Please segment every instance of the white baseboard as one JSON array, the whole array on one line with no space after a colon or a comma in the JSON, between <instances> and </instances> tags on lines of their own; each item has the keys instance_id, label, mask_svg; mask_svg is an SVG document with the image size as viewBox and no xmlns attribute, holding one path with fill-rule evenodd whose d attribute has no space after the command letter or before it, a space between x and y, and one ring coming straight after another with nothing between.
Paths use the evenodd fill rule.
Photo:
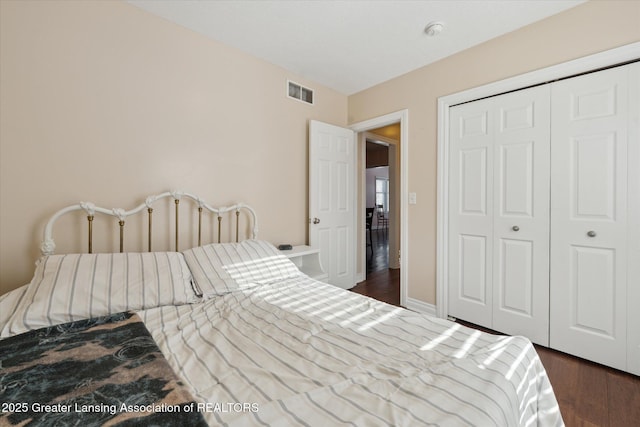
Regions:
<instances>
[{"instance_id":1,"label":"white baseboard","mask_svg":"<svg viewBox=\"0 0 640 427\"><path fill-rule=\"evenodd\" d=\"M411 298L407 298L406 303L406 308L417 312L429 315L436 317L436 307L435 305Z\"/></svg>"}]
</instances>

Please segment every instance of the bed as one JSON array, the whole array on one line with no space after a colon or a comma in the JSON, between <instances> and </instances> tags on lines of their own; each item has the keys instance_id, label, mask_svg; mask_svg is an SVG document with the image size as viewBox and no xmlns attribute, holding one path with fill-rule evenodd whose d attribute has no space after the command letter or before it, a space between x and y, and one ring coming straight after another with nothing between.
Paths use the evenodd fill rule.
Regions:
<instances>
[{"instance_id":1,"label":"bed","mask_svg":"<svg viewBox=\"0 0 640 427\"><path fill-rule=\"evenodd\" d=\"M105 209L85 202L57 211L45 227L41 256L30 283L0 297L0 392L2 408L0 424L172 425L283 426L299 425L404 426L427 425L454 426L563 426L555 395L533 345L526 338L491 335L458 324L396 307L317 281L301 273L295 265L270 243L257 238L257 216L251 207L241 204L216 209L193 194L173 191L150 197L133 210ZM75 211L86 212L88 221L88 253L54 254L53 226L59 217ZM175 201L175 246L171 252L151 251L153 203L166 199ZM92 253L93 217L100 213L117 218L120 230L120 252ZM123 224L127 218L147 210L149 252L125 252L123 246ZM178 205L188 199L197 210L197 245L178 251ZM227 222L235 232L235 241L221 242L223 218L228 213L233 219ZM218 225L213 242L202 243L203 222ZM202 220L202 212L212 214L215 220Z\"/></svg>"}]
</instances>

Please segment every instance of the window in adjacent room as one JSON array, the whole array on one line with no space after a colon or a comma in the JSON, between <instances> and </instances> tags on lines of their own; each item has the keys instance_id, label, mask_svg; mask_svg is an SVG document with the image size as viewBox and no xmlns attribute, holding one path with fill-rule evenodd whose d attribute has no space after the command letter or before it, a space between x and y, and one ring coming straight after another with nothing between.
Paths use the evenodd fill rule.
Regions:
<instances>
[{"instance_id":1,"label":"window in adjacent room","mask_svg":"<svg viewBox=\"0 0 640 427\"><path fill-rule=\"evenodd\" d=\"M383 206L383 212L388 212L389 208L389 179L385 177L376 177L375 181L376 191L376 206L381 205Z\"/></svg>"}]
</instances>

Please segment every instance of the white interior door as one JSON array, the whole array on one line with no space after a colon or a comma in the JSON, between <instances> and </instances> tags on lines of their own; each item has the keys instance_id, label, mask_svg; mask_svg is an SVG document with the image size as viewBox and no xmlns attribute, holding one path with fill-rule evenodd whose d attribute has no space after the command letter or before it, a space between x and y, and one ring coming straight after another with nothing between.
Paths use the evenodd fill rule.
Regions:
<instances>
[{"instance_id":1,"label":"white interior door","mask_svg":"<svg viewBox=\"0 0 640 427\"><path fill-rule=\"evenodd\" d=\"M316 121L310 121L309 176L309 231L310 245L320 249L321 264L328 275L328 282L345 289L355 286L355 220L356 204L355 183L356 173L355 131Z\"/></svg>"},{"instance_id":2,"label":"white interior door","mask_svg":"<svg viewBox=\"0 0 640 427\"><path fill-rule=\"evenodd\" d=\"M552 89L552 109L554 117L552 124L552 153L551 280L551 347L621 369L626 369L627 310L627 179L629 67L619 67L554 83Z\"/></svg>"},{"instance_id":3,"label":"white interior door","mask_svg":"<svg viewBox=\"0 0 640 427\"><path fill-rule=\"evenodd\" d=\"M449 226L449 315L507 333L526 335L535 342L548 346L549 198L549 86L541 86L456 106L450 109Z\"/></svg>"},{"instance_id":4,"label":"white interior door","mask_svg":"<svg viewBox=\"0 0 640 427\"><path fill-rule=\"evenodd\" d=\"M494 166L493 201L493 329L512 335L525 335L535 343L549 345L549 253L550 127L549 86L545 85L500 96L493 98L495 117L493 145Z\"/></svg>"},{"instance_id":5,"label":"white interior door","mask_svg":"<svg viewBox=\"0 0 640 427\"><path fill-rule=\"evenodd\" d=\"M449 315L483 326L492 327L493 293L492 265L493 239L493 126L492 98L452 107L450 111L450 147L449 180L450 195L449 200Z\"/></svg>"}]
</instances>

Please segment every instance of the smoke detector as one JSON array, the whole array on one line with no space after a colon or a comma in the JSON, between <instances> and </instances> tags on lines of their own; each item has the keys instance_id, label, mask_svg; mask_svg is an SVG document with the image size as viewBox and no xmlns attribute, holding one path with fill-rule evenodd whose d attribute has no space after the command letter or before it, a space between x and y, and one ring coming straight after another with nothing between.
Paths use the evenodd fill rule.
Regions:
<instances>
[{"instance_id":1,"label":"smoke detector","mask_svg":"<svg viewBox=\"0 0 640 427\"><path fill-rule=\"evenodd\" d=\"M424 31L428 36L432 37L437 35L443 31L444 27L444 23L439 21L434 21L436 22L432 22L428 23L424 30Z\"/></svg>"}]
</instances>

